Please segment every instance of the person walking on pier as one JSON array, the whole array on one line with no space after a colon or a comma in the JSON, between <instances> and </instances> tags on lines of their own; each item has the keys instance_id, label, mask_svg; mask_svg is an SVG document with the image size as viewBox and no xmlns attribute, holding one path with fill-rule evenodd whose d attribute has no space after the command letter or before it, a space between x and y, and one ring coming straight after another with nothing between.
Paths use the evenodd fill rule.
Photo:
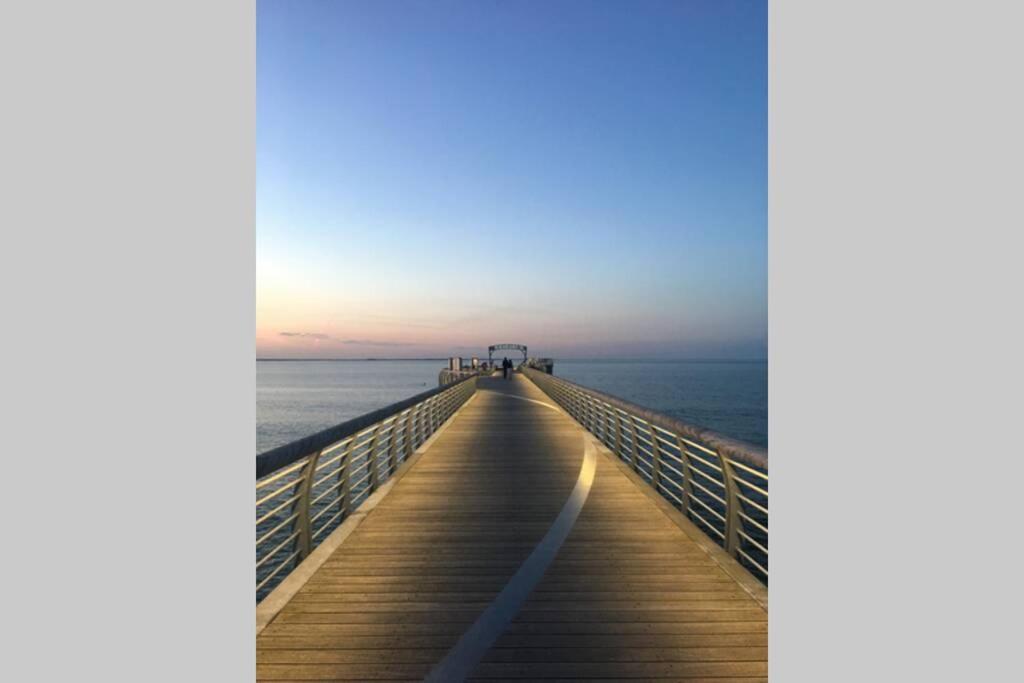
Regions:
<instances>
[{"instance_id":1,"label":"person walking on pier","mask_svg":"<svg viewBox=\"0 0 1024 683\"><path fill-rule=\"evenodd\" d=\"M502 361L503 374L503 378L508 380L509 371L512 365L511 361L506 357Z\"/></svg>"}]
</instances>

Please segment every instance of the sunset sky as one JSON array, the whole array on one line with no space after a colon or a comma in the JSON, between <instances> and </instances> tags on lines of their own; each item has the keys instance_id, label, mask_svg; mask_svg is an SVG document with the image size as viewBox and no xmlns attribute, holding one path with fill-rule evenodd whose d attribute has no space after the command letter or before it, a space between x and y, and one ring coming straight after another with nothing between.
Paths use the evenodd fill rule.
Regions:
<instances>
[{"instance_id":1,"label":"sunset sky","mask_svg":"<svg viewBox=\"0 0 1024 683\"><path fill-rule=\"evenodd\" d=\"M764 2L319 2L257 1L257 356L261 358L423 357L485 355L489 343L527 343L533 355L560 357L697 358L765 358L767 331L767 20Z\"/></svg>"}]
</instances>

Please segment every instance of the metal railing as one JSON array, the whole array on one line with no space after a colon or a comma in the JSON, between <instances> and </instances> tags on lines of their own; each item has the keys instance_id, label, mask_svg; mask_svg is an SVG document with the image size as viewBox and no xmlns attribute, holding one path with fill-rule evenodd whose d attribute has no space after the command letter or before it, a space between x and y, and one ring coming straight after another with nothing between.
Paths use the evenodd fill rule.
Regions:
<instances>
[{"instance_id":1,"label":"metal railing","mask_svg":"<svg viewBox=\"0 0 1024 683\"><path fill-rule=\"evenodd\" d=\"M630 464L636 473L763 582L768 582L768 467L766 450L679 421L617 398L524 366L524 374L621 459Z\"/></svg>"},{"instance_id":2,"label":"metal railing","mask_svg":"<svg viewBox=\"0 0 1024 683\"><path fill-rule=\"evenodd\" d=\"M256 542L257 602L261 600L355 509L395 473L398 467L472 395L476 387L475 375L437 388L259 455L256 464Z\"/></svg>"}]
</instances>

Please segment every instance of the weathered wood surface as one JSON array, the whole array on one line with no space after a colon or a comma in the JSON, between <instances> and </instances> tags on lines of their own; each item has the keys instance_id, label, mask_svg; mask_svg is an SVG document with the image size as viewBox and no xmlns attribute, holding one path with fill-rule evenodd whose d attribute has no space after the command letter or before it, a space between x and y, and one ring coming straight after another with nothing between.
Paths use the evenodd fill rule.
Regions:
<instances>
[{"instance_id":1,"label":"weathered wood surface","mask_svg":"<svg viewBox=\"0 0 1024 683\"><path fill-rule=\"evenodd\" d=\"M420 680L440 661L504 586L548 530L575 485L583 458L584 432L567 416L536 404L503 396L501 392L551 403L528 379L518 375L509 380L482 378L475 397L351 535L257 638L257 675L260 680ZM591 493L567 541L525 605L473 672L471 679L545 680L630 679L748 681L767 680L767 611L611 459L601 455Z\"/></svg>"}]
</instances>

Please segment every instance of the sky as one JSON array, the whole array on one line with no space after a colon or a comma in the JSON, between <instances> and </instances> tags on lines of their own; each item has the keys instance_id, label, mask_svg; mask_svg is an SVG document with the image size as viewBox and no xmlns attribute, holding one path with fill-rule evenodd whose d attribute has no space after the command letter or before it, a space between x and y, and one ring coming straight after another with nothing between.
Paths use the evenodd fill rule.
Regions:
<instances>
[{"instance_id":1,"label":"sky","mask_svg":"<svg viewBox=\"0 0 1024 683\"><path fill-rule=\"evenodd\" d=\"M567 2L471 2L258 0L256 136L257 358L328 358L485 356L488 344L526 343L532 355L560 358L765 358L767 354L767 18L765 2Z\"/></svg>"}]
</instances>

